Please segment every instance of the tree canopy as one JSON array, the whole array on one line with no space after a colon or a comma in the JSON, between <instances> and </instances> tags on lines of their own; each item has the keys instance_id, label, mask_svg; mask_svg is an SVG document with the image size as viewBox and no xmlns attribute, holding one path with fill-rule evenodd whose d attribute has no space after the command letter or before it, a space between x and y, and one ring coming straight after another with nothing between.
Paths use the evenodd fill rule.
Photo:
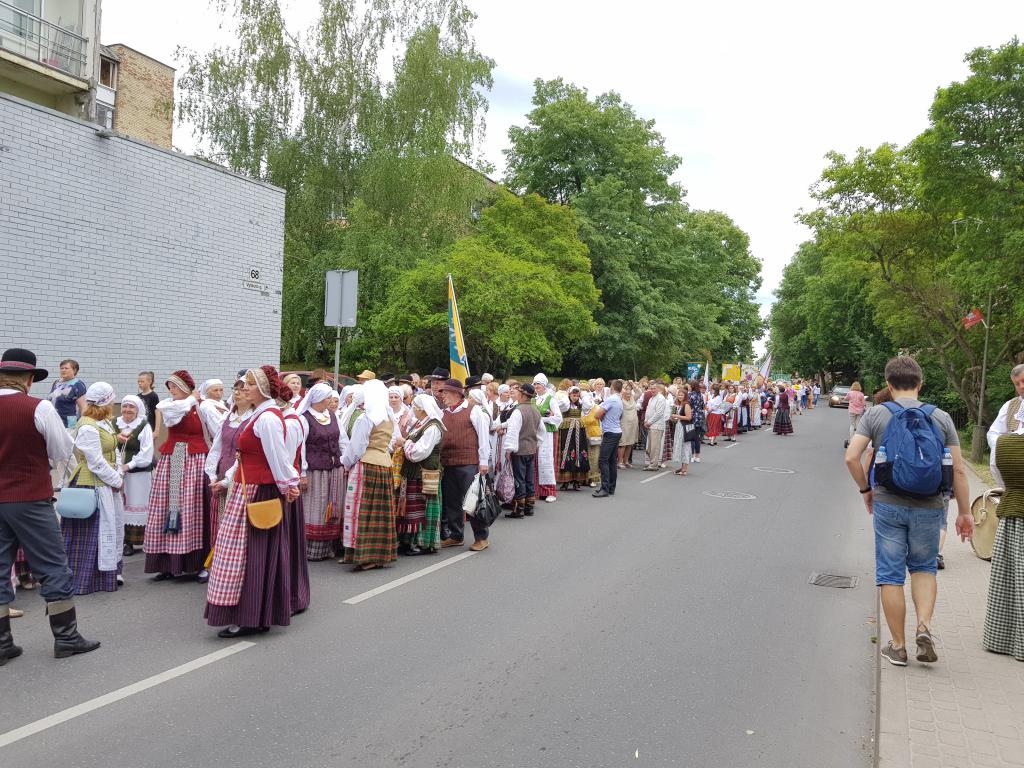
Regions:
<instances>
[{"instance_id":1,"label":"tree canopy","mask_svg":"<svg viewBox=\"0 0 1024 768\"><path fill-rule=\"evenodd\" d=\"M1024 176L1024 135L1021 108L1024 104L1024 51L1016 39L998 49L979 48L966 56L972 74L963 82L939 89L931 107L929 128L903 148L893 144L859 150L853 158L831 152L821 177L811 191L819 206L800 217L814 232L814 241L803 244L786 269L771 316L771 346L780 365L805 371L826 371L844 379L862 377L879 384L885 359L901 350L913 353L940 374L941 382L928 382L939 396L948 387L947 402L976 410L981 390L983 328L966 329L961 319L974 307L987 313L990 295L992 302L988 416L1008 392L1007 369L1024 355L1024 328L1016 320L1024 309L1024 295L1017 289L1024 272Z\"/></svg>"}]
</instances>

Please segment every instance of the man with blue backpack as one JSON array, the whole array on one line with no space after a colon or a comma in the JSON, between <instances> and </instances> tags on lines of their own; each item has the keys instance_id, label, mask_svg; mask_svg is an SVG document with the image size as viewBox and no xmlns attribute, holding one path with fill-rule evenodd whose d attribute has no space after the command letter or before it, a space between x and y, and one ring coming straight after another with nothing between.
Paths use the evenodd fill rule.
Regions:
<instances>
[{"instance_id":1,"label":"man with blue backpack","mask_svg":"<svg viewBox=\"0 0 1024 768\"><path fill-rule=\"evenodd\" d=\"M871 408L861 420L846 452L846 464L862 495L869 514L873 514L876 561L876 582L881 591L881 601L892 640L881 652L884 659L897 666L907 666L904 584L907 570L911 575L911 591L917 617L916 639L918 662L933 662L938 659L930 629L937 591L936 575L940 533L945 516L943 494L952 491L959 509L955 528L964 541L973 536L973 520L970 513L967 483L957 433L950 415L934 406L921 403L918 398L923 380L922 369L912 357L902 356L889 360L884 375L893 400ZM869 443L875 448L870 478L861 461Z\"/></svg>"}]
</instances>

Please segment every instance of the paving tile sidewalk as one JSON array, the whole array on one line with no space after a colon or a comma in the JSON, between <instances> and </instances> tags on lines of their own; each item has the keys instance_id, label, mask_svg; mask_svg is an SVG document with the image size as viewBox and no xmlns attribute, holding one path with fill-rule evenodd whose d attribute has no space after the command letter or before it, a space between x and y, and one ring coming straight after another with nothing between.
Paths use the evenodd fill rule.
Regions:
<instances>
[{"instance_id":1,"label":"paving tile sidewalk","mask_svg":"<svg viewBox=\"0 0 1024 768\"><path fill-rule=\"evenodd\" d=\"M905 669L881 662L879 750L879 768L958 768L1024 766L1024 664L1010 657L986 652L981 644L986 604L990 564L976 557L969 543L962 543L952 529L957 507L953 501L945 552L946 569L938 573L938 596L933 627L939 661L932 665L913 661L913 611L908 580L906 591L908 609L907 626L910 663ZM986 484L969 469L971 501L986 490ZM891 637L880 615L879 647L884 647Z\"/></svg>"}]
</instances>

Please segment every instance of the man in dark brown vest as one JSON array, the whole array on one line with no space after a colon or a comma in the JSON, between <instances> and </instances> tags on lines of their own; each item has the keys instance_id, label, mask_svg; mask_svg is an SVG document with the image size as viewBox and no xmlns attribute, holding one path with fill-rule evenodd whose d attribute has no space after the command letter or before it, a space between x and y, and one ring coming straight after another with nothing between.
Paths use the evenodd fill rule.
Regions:
<instances>
[{"instance_id":1,"label":"man in dark brown vest","mask_svg":"<svg viewBox=\"0 0 1024 768\"><path fill-rule=\"evenodd\" d=\"M101 643L87 641L79 634L73 598L74 586L52 500L51 467L67 460L73 449L73 442L51 402L31 397L27 394L32 383L47 378L48 371L36 367L36 356L26 349L8 349L0 360L0 666L21 655L22 649L14 644L10 624L10 604L15 596L9 577L14 557L20 545L24 551L31 570L40 581L55 642L54 656L60 658L95 650Z\"/></svg>"},{"instance_id":2,"label":"man in dark brown vest","mask_svg":"<svg viewBox=\"0 0 1024 768\"><path fill-rule=\"evenodd\" d=\"M461 546L463 542L464 521L463 500L478 473L487 474L490 453L488 416L464 397L463 383L449 378L443 385L441 393L447 406L443 414L443 422L446 430L441 443L442 495L441 547ZM474 532L475 542L470 548L474 551L481 551L489 546L487 526L482 526L472 514L469 518Z\"/></svg>"}]
</instances>

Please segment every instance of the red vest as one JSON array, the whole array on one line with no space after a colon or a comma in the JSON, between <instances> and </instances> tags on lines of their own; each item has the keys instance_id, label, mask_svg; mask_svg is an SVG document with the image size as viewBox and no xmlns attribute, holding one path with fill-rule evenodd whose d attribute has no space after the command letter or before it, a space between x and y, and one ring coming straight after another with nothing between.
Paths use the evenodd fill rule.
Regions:
<instances>
[{"instance_id":1,"label":"red vest","mask_svg":"<svg viewBox=\"0 0 1024 768\"><path fill-rule=\"evenodd\" d=\"M160 454L165 455L170 455L178 443L186 443L188 455L205 454L209 451L204 435L203 426L196 407L193 407L189 412L179 423L172 427L168 427L168 440L160 447Z\"/></svg>"},{"instance_id":2,"label":"red vest","mask_svg":"<svg viewBox=\"0 0 1024 768\"><path fill-rule=\"evenodd\" d=\"M238 439L238 447L240 470L234 477L234 481L240 483L244 474L245 485L263 485L276 483L275 479L263 449L261 439L254 433L254 426L257 419L263 416L262 412L256 417L251 419L241 428L242 432ZM268 408L266 412L274 413L282 422L282 429L286 428L280 411L276 408Z\"/></svg>"},{"instance_id":3,"label":"red vest","mask_svg":"<svg viewBox=\"0 0 1024 768\"><path fill-rule=\"evenodd\" d=\"M443 414L443 423L446 429L442 438L441 449L441 460L442 466L463 466L479 464L479 454L477 433L470 416L473 407L471 403L457 413L447 409Z\"/></svg>"},{"instance_id":4,"label":"red vest","mask_svg":"<svg viewBox=\"0 0 1024 768\"><path fill-rule=\"evenodd\" d=\"M36 429L34 419L36 407L40 404L40 400L21 393L0 396L0 503L5 503L50 500L53 495L49 462L45 439Z\"/></svg>"}]
</instances>

